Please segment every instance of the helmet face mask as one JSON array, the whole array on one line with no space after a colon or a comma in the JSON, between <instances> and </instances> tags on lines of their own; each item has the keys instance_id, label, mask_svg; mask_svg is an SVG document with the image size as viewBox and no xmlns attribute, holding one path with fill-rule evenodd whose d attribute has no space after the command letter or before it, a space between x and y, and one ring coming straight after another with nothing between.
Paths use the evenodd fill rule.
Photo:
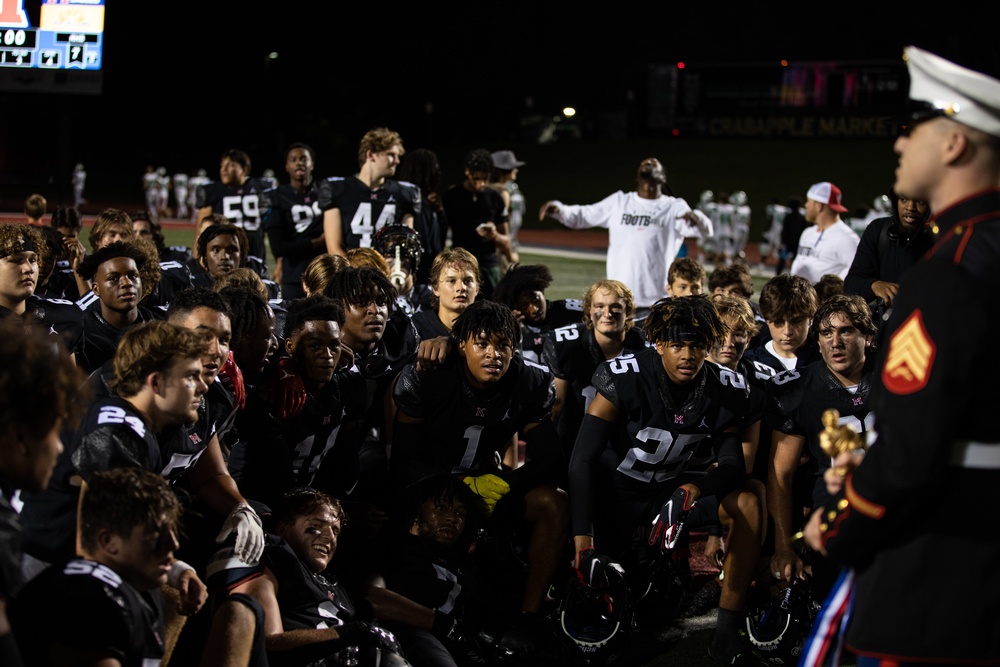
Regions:
<instances>
[{"instance_id":1,"label":"helmet face mask","mask_svg":"<svg viewBox=\"0 0 1000 667\"><path fill-rule=\"evenodd\" d=\"M561 602L558 614L559 629L568 640L571 653L590 664L609 664L616 661L627 648L628 638L633 628L633 612L630 594L621 565L611 562L606 569L609 586L604 591L575 581Z\"/></svg>"},{"instance_id":2,"label":"helmet face mask","mask_svg":"<svg viewBox=\"0 0 1000 667\"><path fill-rule=\"evenodd\" d=\"M744 191L740 190L733 193L729 198L729 203L736 206L743 206L747 205L748 201L747 195Z\"/></svg>"},{"instance_id":3,"label":"helmet face mask","mask_svg":"<svg viewBox=\"0 0 1000 667\"><path fill-rule=\"evenodd\" d=\"M419 267L424 248L419 232L405 225L399 224L391 224L384 227L376 233L373 244L374 249L384 256L392 271L391 278L397 289L405 283L407 277L414 274Z\"/></svg>"},{"instance_id":4,"label":"helmet face mask","mask_svg":"<svg viewBox=\"0 0 1000 667\"><path fill-rule=\"evenodd\" d=\"M809 583L795 579L792 584L770 599L760 604L749 613L746 621L747 633L756 656L772 664L791 665L797 664L819 607L813 600Z\"/></svg>"}]
</instances>

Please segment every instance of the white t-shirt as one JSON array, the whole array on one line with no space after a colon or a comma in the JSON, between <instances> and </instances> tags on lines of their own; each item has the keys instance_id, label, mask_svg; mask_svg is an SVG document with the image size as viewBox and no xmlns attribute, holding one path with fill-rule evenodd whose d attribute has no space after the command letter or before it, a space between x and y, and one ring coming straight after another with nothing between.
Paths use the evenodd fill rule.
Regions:
<instances>
[{"instance_id":1,"label":"white t-shirt","mask_svg":"<svg viewBox=\"0 0 1000 667\"><path fill-rule=\"evenodd\" d=\"M676 257L685 238L691 237L704 238L712 236L712 222L703 212L695 211L699 219L699 224L692 224L680 216L692 210L685 200L664 195L654 199L640 198L636 192L626 193L619 191L592 205L566 205L556 201L552 202L559 210L553 217L572 229L598 227L609 228L609 246L607 256L607 278L622 281L632 290L636 307L648 307L666 295L667 274L669 266Z\"/></svg>"},{"instance_id":2,"label":"white t-shirt","mask_svg":"<svg viewBox=\"0 0 1000 667\"><path fill-rule=\"evenodd\" d=\"M847 224L838 218L837 222L820 232L815 225L806 228L801 234L798 251L790 270L791 275L802 276L815 285L825 274L835 274L842 278L846 277L854 258L861 238Z\"/></svg>"}]
</instances>

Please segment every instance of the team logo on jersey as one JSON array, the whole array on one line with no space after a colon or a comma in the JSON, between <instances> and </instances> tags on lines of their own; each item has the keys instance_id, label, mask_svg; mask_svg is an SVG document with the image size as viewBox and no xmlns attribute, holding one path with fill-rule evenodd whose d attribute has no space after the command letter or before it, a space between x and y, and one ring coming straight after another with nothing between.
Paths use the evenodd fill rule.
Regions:
<instances>
[{"instance_id":1,"label":"team logo on jersey","mask_svg":"<svg viewBox=\"0 0 1000 667\"><path fill-rule=\"evenodd\" d=\"M477 407L476 410L476 417L485 417L486 415L486 408L484 407Z\"/></svg>"},{"instance_id":2,"label":"team logo on jersey","mask_svg":"<svg viewBox=\"0 0 1000 667\"><path fill-rule=\"evenodd\" d=\"M683 425L684 423L684 416L682 415L675 415L674 418L674 423L679 425Z\"/></svg>"},{"instance_id":3,"label":"team logo on jersey","mask_svg":"<svg viewBox=\"0 0 1000 667\"><path fill-rule=\"evenodd\" d=\"M890 341L888 354L882 373L883 384L891 392L898 395L908 395L921 390L927 385L936 353L936 346L927 331L922 320L922 312L917 308L893 335Z\"/></svg>"},{"instance_id":4,"label":"team logo on jersey","mask_svg":"<svg viewBox=\"0 0 1000 667\"><path fill-rule=\"evenodd\" d=\"M863 405L864 401L864 398L860 397L856 397L852 399L852 401L854 406L859 406Z\"/></svg>"},{"instance_id":5,"label":"team logo on jersey","mask_svg":"<svg viewBox=\"0 0 1000 667\"><path fill-rule=\"evenodd\" d=\"M698 426L700 428L709 428L707 422L707 418L703 417L701 421Z\"/></svg>"}]
</instances>

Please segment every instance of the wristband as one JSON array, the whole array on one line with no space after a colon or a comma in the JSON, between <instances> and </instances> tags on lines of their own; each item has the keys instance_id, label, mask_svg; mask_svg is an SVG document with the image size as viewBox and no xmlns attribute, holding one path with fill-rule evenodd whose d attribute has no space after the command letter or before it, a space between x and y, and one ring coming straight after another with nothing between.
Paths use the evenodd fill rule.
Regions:
<instances>
[{"instance_id":1,"label":"wristband","mask_svg":"<svg viewBox=\"0 0 1000 667\"><path fill-rule=\"evenodd\" d=\"M181 560L176 560L171 565L167 579L168 585L175 589L179 589L181 576L188 570L194 570L194 567Z\"/></svg>"}]
</instances>

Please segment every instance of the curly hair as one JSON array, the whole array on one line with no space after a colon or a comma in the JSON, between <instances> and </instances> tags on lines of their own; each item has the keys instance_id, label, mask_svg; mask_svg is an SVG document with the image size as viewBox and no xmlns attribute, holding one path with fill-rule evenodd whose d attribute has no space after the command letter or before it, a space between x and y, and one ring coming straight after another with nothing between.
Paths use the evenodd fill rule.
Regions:
<instances>
[{"instance_id":1,"label":"curly hair","mask_svg":"<svg viewBox=\"0 0 1000 667\"><path fill-rule=\"evenodd\" d=\"M345 307L358 306L364 306L370 303L388 306L391 311L394 307L397 292L395 288L386 276L376 269L368 267L348 267L334 274L323 291L326 296L339 299L344 303Z\"/></svg>"},{"instance_id":2,"label":"curly hair","mask_svg":"<svg viewBox=\"0 0 1000 667\"><path fill-rule=\"evenodd\" d=\"M491 298L510 307L515 309L519 297L525 293L543 292L553 283L553 276L548 266L542 264L526 265L516 263L511 265L501 279L495 286Z\"/></svg>"},{"instance_id":3,"label":"curly hair","mask_svg":"<svg viewBox=\"0 0 1000 667\"><path fill-rule=\"evenodd\" d=\"M0 258L21 253L27 251L32 251L36 253L40 265L45 261L48 245L37 228L25 224L13 223L0 223Z\"/></svg>"},{"instance_id":4,"label":"curly hair","mask_svg":"<svg viewBox=\"0 0 1000 667\"><path fill-rule=\"evenodd\" d=\"M464 166L466 170L472 173L481 173L492 174L494 167L491 153L485 149L474 149L467 154L465 159Z\"/></svg>"},{"instance_id":5,"label":"curly hair","mask_svg":"<svg viewBox=\"0 0 1000 667\"><path fill-rule=\"evenodd\" d=\"M624 300L625 320L626 330L630 330L634 325L635 304L632 292L625 284L616 280L604 279L592 284L584 294L583 303L584 321L587 328L593 331L594 325L590 314L594 296L599 290L607 291L614 294Z\"/></svg>"},{"instance_id":6,"label":"curly hair","mask_svg":"<svg viewBox=\"0 0 1000 667\"><path fill-rule=\"evenodd\" d=\"M389 150L392 147L398 145L400 149L400 156L404 155L403 142L401 136L396 132L390 130L384 127L369 130L362 138L359 143L359 147L358 156L359 166L363 166L367 160L367 156L368 152L377 153Z\"/></svg>"},{"instance_id":7,"label":"curly hair","mask_svg":"<svg viewBox=\"0 0 1000 667\"><path fill-rule=\"evenodd\" d=\"M180 291L174 295L166 311L166 319L170 321L184 317L196 309L204 307L221 313L229 317L229 307L226 301L216 291L201 287L190 287Z\"/></svg>"},{"instance_id":8,"label":"curly hair","mask_svg":"<svg viewBox=\"0 0 1000 667\"><path fill-rule=\"evenodd\" d=\"M496 339L509 341L514 348L521 343L521 327L508 306L497 302L486 300L478 300L466 308L454 321L450 335L457 341L465 341L485 335L488 340Z\"/></svg>"},{"instance_id":9,"label":"curly hair","mask_svg":"<svg viewBox=\"0 0 1000 667\"><path fill-rule=\"evenodd\" d=\"M721 345L729 329L721 319L715 307L706 295L699 294L680 297L674 297L662 299L654 303L642 327L647 339L651 343L672 342L702 338L710 347Z\"/></svg>"},{"instance_id":10,"label":"curly hair","mask_svg":"<svg viewBox=\"0 0 1000 667\"><path fill-rule=\"evenodd\" d=\"M26 326L19 318L11 317L0 321L0 388L0 423L13 426L29 437L38 440L47 434L61 421L68 426L78 417L85 402L78 399L85 376L74 363L69 353L57 338L49 336L45 330L30 325Z\"/></svg>"},{"instance_id":11,"label":"curly hair","mask_svg":"<svg viewBox=\"0 0 1000 667\"><path fill-rule=\"evenodd\" d=\"M128 538L137 526L152 531L165 529L179 531L182 507L166 479L160 475L141 468L121 467L93 473L87 481L87 487L80 501L80 537L81 545L85 551L92 552L97 548L98 533L103 529L109 530L112 534Z\"/></svg>"}]
</instances>

